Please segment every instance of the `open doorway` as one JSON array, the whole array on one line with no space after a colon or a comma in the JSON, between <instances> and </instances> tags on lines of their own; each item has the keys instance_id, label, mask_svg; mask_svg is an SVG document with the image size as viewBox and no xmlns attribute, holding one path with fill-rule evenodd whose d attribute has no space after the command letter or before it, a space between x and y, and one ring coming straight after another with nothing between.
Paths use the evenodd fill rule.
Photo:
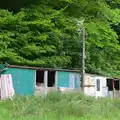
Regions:
<instances>
[{"instance_id":1,"label":"open doorway","mask_svg":"<svg viewBox=\"0 0 120 120\"><path fill-rule=\"evenodd\" d=\"M55 76L56 72L54 71L48 71L48 85L46 86L51 87L55 87Z\"/></svg>"},{"instance_id":2,"label":"open doorway","mask_svg":"<svg viewBox=\"0 0 120 120\"><path fill-rule=\"evenodd\" d=\"M36 73L36 85L37 87L44 86L44 71L42 70L37 70Z\"/></svg>"},{"instance_id":3,"label":"open doorway","mask_svg":"<svg viewBox=\"0 0 120 120\"><path fill-rule=\"evenodd\" d=\"M119 84L120 81L116 79L107 79L107 84L109 96L114 98L115 96L115 98L120 97L120 82Z\"/></svg>"},{"instance_id":4,"label":"open doorway","mask_svg":"<svg viewBox=\"0 0 120 120\"><path fill-rule=\"evenodd\" d=\"M120 91L119 80L107 79L108 92L109 91L113 91L113 88L118 91L119 89Z\"/></svg>"},{"instance_id":5,"label":"open doorway","mask_svg":"<svg viewBox=\"0 0 120 120\"><path fill-rule=\"evenodd\" d=\"M108 91L113 91L113 79L107 79L107 83Z\"/></svg>"},{"instance_id":6,"label":"open doorway","mask_svg":"<svg viewBox=\"0 0 120 120\"><path fill-rule=\"evenodd\" d=\"M48 80L47 81L47 87L55 87L56 82L55 78L56 72L54 71L48 71L47 75L47 79L45 77L44 79L45 75L45 71L43 70L37 70L36 73L36 86L39 87L45 87L46 85L45 86L46 82L44 81Z\"/></svg>"},{"instance_id":7,"label":"open doorway","mask_svg":"<svg viewBox=\"0 0 120 120\"><path fill-rule=\"evenodd\" d=\"M120 90L119 84L119 80L115 80L114 82L114 86L115 90L118 90L116 91Z\"/></svg>"}]
</instances>

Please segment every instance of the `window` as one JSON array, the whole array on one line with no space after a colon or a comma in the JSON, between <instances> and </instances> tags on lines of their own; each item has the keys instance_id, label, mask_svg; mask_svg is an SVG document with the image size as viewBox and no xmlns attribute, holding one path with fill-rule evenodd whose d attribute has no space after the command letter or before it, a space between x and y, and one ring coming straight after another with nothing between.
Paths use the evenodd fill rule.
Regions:
<instances>
[{"instance_id":1,"label":"window","mask_svg":"<svg viewBox=\"0 0 120 120\"><path fill-rule=\"evenodd\" d=\"M97 79L96 83L97 87L97 91L100 91L100 79Z\"/></svg>"},{"instance_id":2,"label":"window","mask_svg":"<svg viewBox=\"0 0 120 120\"><path fill-rule=\"evenodd\" d=\"M55 74L57 73L55 71L44 71L44 70L36 70L36 87L45 87L46 85L47 87L54 87L55 86ZM45 74L45 72L49 72L47 74ZM48 83L46 84L46 82ZM48 75L46 76L46 75ZM46 81L47 80L47 81Z\"/></svg>"}]
</instances>

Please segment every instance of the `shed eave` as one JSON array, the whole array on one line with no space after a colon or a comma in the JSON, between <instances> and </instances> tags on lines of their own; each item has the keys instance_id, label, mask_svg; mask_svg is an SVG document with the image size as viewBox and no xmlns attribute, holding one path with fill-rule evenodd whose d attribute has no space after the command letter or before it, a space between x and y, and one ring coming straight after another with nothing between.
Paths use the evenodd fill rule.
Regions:
<instances>
[{"instance_id":1,"label":"shed eave","mask_svg":"<svg viewBox=\"0 0 120 120\"><path fill-rule=\"evenodd\" d=\"M26 69L39 70L45 70L54 71L58 71L71 72L80 72L80 70L74 70L66 69L52 68L48 68L36 67L24 66L12 65L7 66L10 68L19 68Z\"/></svg>"}]
</instances>

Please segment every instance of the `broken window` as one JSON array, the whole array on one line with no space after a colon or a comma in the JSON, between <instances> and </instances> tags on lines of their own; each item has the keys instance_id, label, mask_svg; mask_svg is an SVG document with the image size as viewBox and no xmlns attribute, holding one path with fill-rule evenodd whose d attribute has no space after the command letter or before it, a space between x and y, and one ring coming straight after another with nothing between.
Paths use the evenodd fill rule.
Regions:
<instances>
[{"instance_id":1,"label":"broken window","mask_svg":"<svg viewBox=\"0 0 120 120\"><path fill-rule=\"evenodd\" d=\"M48 71L48 87L54 87L55 85L55 71Z\"/></svg>"}]
</instances>

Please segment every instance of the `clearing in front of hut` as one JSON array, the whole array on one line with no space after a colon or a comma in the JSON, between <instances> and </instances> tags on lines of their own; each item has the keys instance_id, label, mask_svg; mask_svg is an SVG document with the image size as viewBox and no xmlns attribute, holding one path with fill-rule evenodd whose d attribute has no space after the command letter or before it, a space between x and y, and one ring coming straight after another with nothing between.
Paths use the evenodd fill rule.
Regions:
<instances>
[{"instance_id":1,"label":"clearing in front of hut","mask_svg":"<svg viewBox=\"0 0 120 120\"><path fill-rule=\"evenodd\" d=\"M103 98L97 99L96 99L92 97L85 96L81 93L74 93L62 94L58 92L53 92L55 93L49 93L46 98L35 96L30 96L22 97L18 96L13 99L15 100L9 100L1 101L0 104L0 120L119 120L120 116L120 99L112 100L106 98L102 99Z\"/></svg>"}]
</instances>

